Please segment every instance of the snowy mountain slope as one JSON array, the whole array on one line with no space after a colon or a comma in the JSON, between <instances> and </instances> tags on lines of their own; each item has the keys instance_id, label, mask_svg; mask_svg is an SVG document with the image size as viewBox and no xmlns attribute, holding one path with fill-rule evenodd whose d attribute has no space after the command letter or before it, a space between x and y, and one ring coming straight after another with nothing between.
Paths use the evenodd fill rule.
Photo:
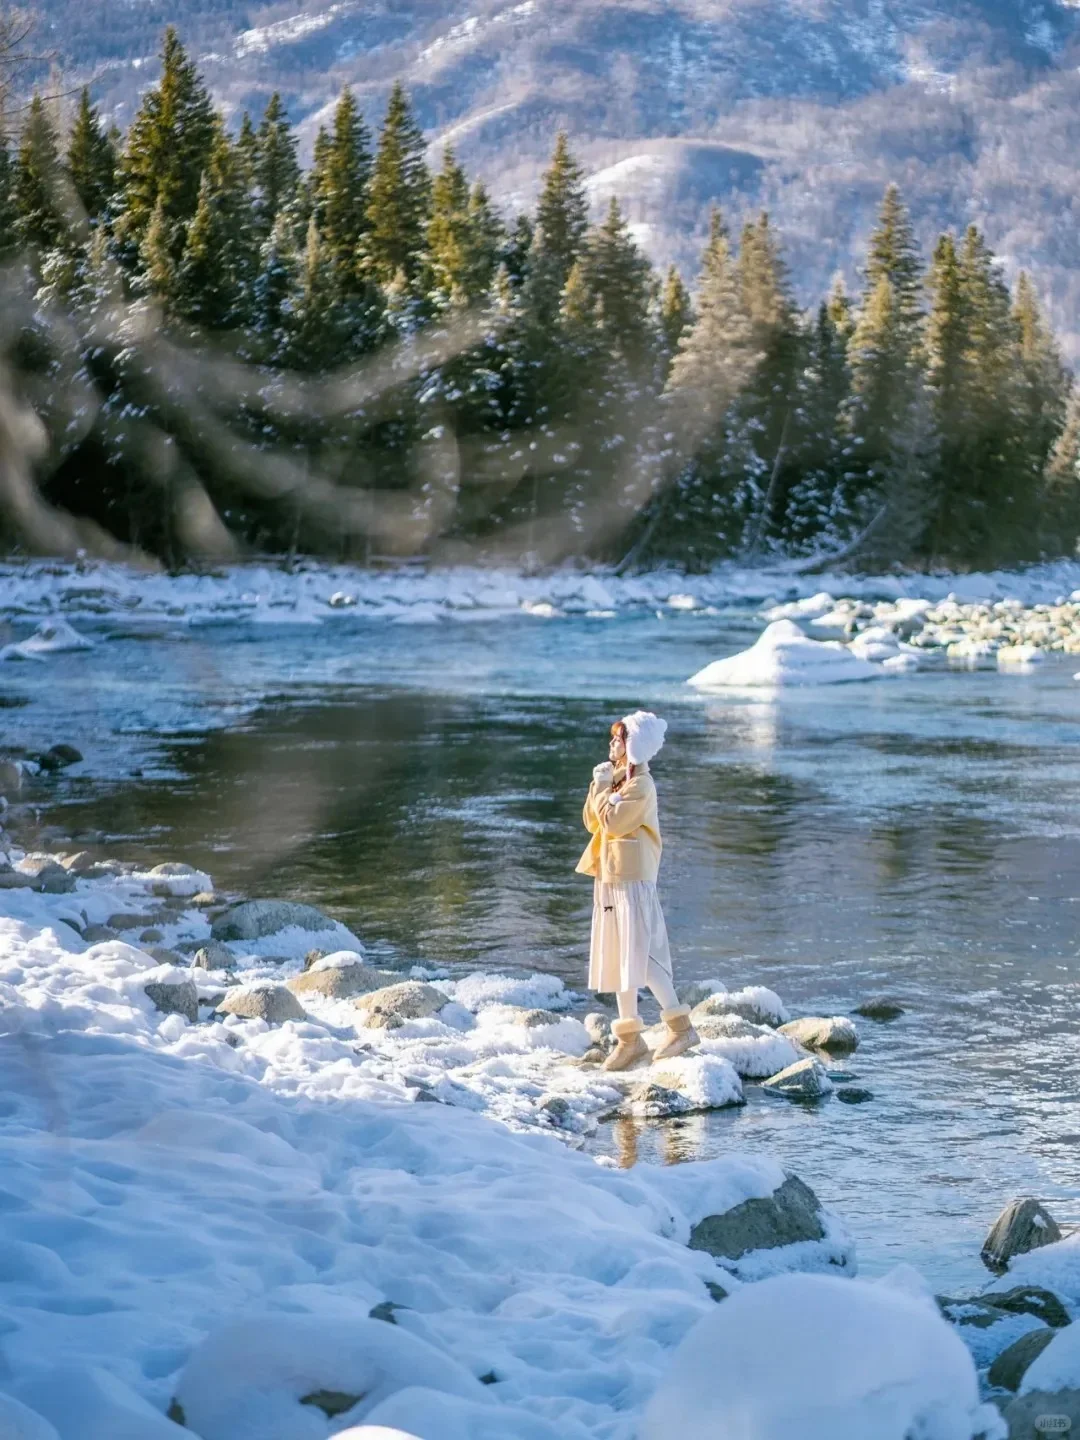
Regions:
<instances>
[{"instance_id":1,"label":"snowy mountain slope","mask_svg":"<svg viewBox=\"0 0 1080 1440\"><path fill-rule=\"evenodd\" d=\"M566 126L591 172L597 203L618 192L655 257L693 267L710 200L718 198L736 214L766 203L788 235L794 274L807 297L839 266L851 270L884 182L901 180L925 237L944 224L983 223L1010 266L1032 265L1056 303L1056 318L1080 349L1080 231L1072 214L1080 171L1080 10L1074 0L331 0L285 0L267 5L230 0L153 0L119 7L108 0L39 0L44 39L64 56L72 79L94 78L103 101L123 125L150 74L163 23L177 23L226 109L260 108L271 90L280 87L308 146L342 84L352 84L376 124L390 83L400 75L409 86L435 149L449 139L510 207L529 203L556 128Z\"/></svg>"}]
</instances>

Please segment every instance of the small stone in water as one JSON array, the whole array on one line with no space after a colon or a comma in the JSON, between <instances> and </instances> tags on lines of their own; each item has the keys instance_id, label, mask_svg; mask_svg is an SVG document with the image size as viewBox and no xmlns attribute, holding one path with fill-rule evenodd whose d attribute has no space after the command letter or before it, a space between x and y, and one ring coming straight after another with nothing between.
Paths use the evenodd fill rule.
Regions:
<instances>
[{"instance_id":1,"label":"small stone in water","mask_svg":"<svg viewBox=\"0 0 1080 1440\"><path fill-rule=\"evenodd\" d=\"M904 1008L894 1000L887 998L879 998L867 1001L856 1007L854 1013L868 1019L880 1022L886 1022L897 1018L905 1013Z\"/></svg>"},{"instance_id":2,"label":"small stone in water","mask_svg":"<svg viewBox=\"0 0 1080 1440\"><path fill-rule=\"evenodd\" d=\"M836 1090L836 1098L843 1103L852 1105L864 1103L874 1098L871 1091L858 1087L847 1086Z\"/></svg>"}]
</instances>

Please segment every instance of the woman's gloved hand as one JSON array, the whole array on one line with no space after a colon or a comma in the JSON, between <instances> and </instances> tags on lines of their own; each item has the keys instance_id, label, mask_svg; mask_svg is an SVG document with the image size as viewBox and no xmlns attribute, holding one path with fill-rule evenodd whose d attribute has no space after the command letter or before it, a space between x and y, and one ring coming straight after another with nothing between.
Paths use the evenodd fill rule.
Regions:
<instances>
[{"instance_id":1,"label":"woman's gloved hand","mask_svg":"<svg viewBox=\"0 0 1080 1440\"><path fill-rule=\"evenodd\" d=\"M598 788L611 788L614 778L614 765L610 762L606 761L594 767L593 774L593 779Z\"/></svg>"}]
</instances>

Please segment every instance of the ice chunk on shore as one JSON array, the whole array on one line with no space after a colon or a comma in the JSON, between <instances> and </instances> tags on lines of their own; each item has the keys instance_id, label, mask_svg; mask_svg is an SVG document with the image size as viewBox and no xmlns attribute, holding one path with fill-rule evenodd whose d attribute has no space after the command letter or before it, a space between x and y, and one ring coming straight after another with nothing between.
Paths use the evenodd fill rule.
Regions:
<instances>
[{"instance_id":1,"label":"ice chunk on shore","mask_svg":"<svg viewBox=\"0 0 1080 1440\"><path fill-rule=\"evenodd\" d=\"M924 1440L1004 1440L1007 1430L994 1406L980 1404L976 1368L966 1348L929 1301L888 1287L828 1276L787 1275L744 1286L696 1326L679 1349L646 1414L641 1440L710 1440L729 1431L744 1440L773 1440L796 1435L802 1440L833 1440L839 1436L871 1440L892 1440L917 1433Z\"/></svg>"},{"instance_id":2,"label":"ice chunk on shore","mask_svg":"<svg viewBox=\"0 0 1080 1440\"><path fill-rule=\"evenodd\" d=\"M770 624L750 649L712 663L691 677L687 683L699 688L728 687L777 687L817 685L872 679L882 675L881 668L853 654L850 649L837 642L811 641L792 621L781 619Z\"/></svg>"}]
</instances>

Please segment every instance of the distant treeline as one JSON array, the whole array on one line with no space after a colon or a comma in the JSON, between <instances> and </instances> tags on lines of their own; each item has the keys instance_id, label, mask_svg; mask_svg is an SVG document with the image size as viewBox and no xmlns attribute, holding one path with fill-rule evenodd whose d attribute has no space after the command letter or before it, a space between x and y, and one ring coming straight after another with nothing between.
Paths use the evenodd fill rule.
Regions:
<instances>
[{"instance_id":1,"label":"distant treeline","mask_svg":"<svg viewBox=\"0 0 1080 1440\"><path fill-rule=\"evenodd\" d=\"M22 459L0 464L0 524L6 544L128 543L174 560L238 548L351 556L488 553L547 562L573 555L631 564L822 554L862 564L1006 564L1074 551L1080 527L1080 408L1031 284L1022 274L1011 293L979 230L943 235L925 268L899 191L889 187L867 252L862 293L852 299L838 283L816 310L799 310L767 215L745 224L736 244L716 211L695 294L675 269L655 274L615 202L594 226L582 173L560 134L533 213L506 220L447 148L434 175L405 91L395 87L376 141L345 90L304 174L280 97L230 135L173 29L168 30L159 82L148 90L126 136L105 128L86 91L69 125L49 98L33 97L13 148L0 145L0 360L9 410L35 422ZM0 411L0 463L22 429Z\"/></svg>"}]
</instances>

